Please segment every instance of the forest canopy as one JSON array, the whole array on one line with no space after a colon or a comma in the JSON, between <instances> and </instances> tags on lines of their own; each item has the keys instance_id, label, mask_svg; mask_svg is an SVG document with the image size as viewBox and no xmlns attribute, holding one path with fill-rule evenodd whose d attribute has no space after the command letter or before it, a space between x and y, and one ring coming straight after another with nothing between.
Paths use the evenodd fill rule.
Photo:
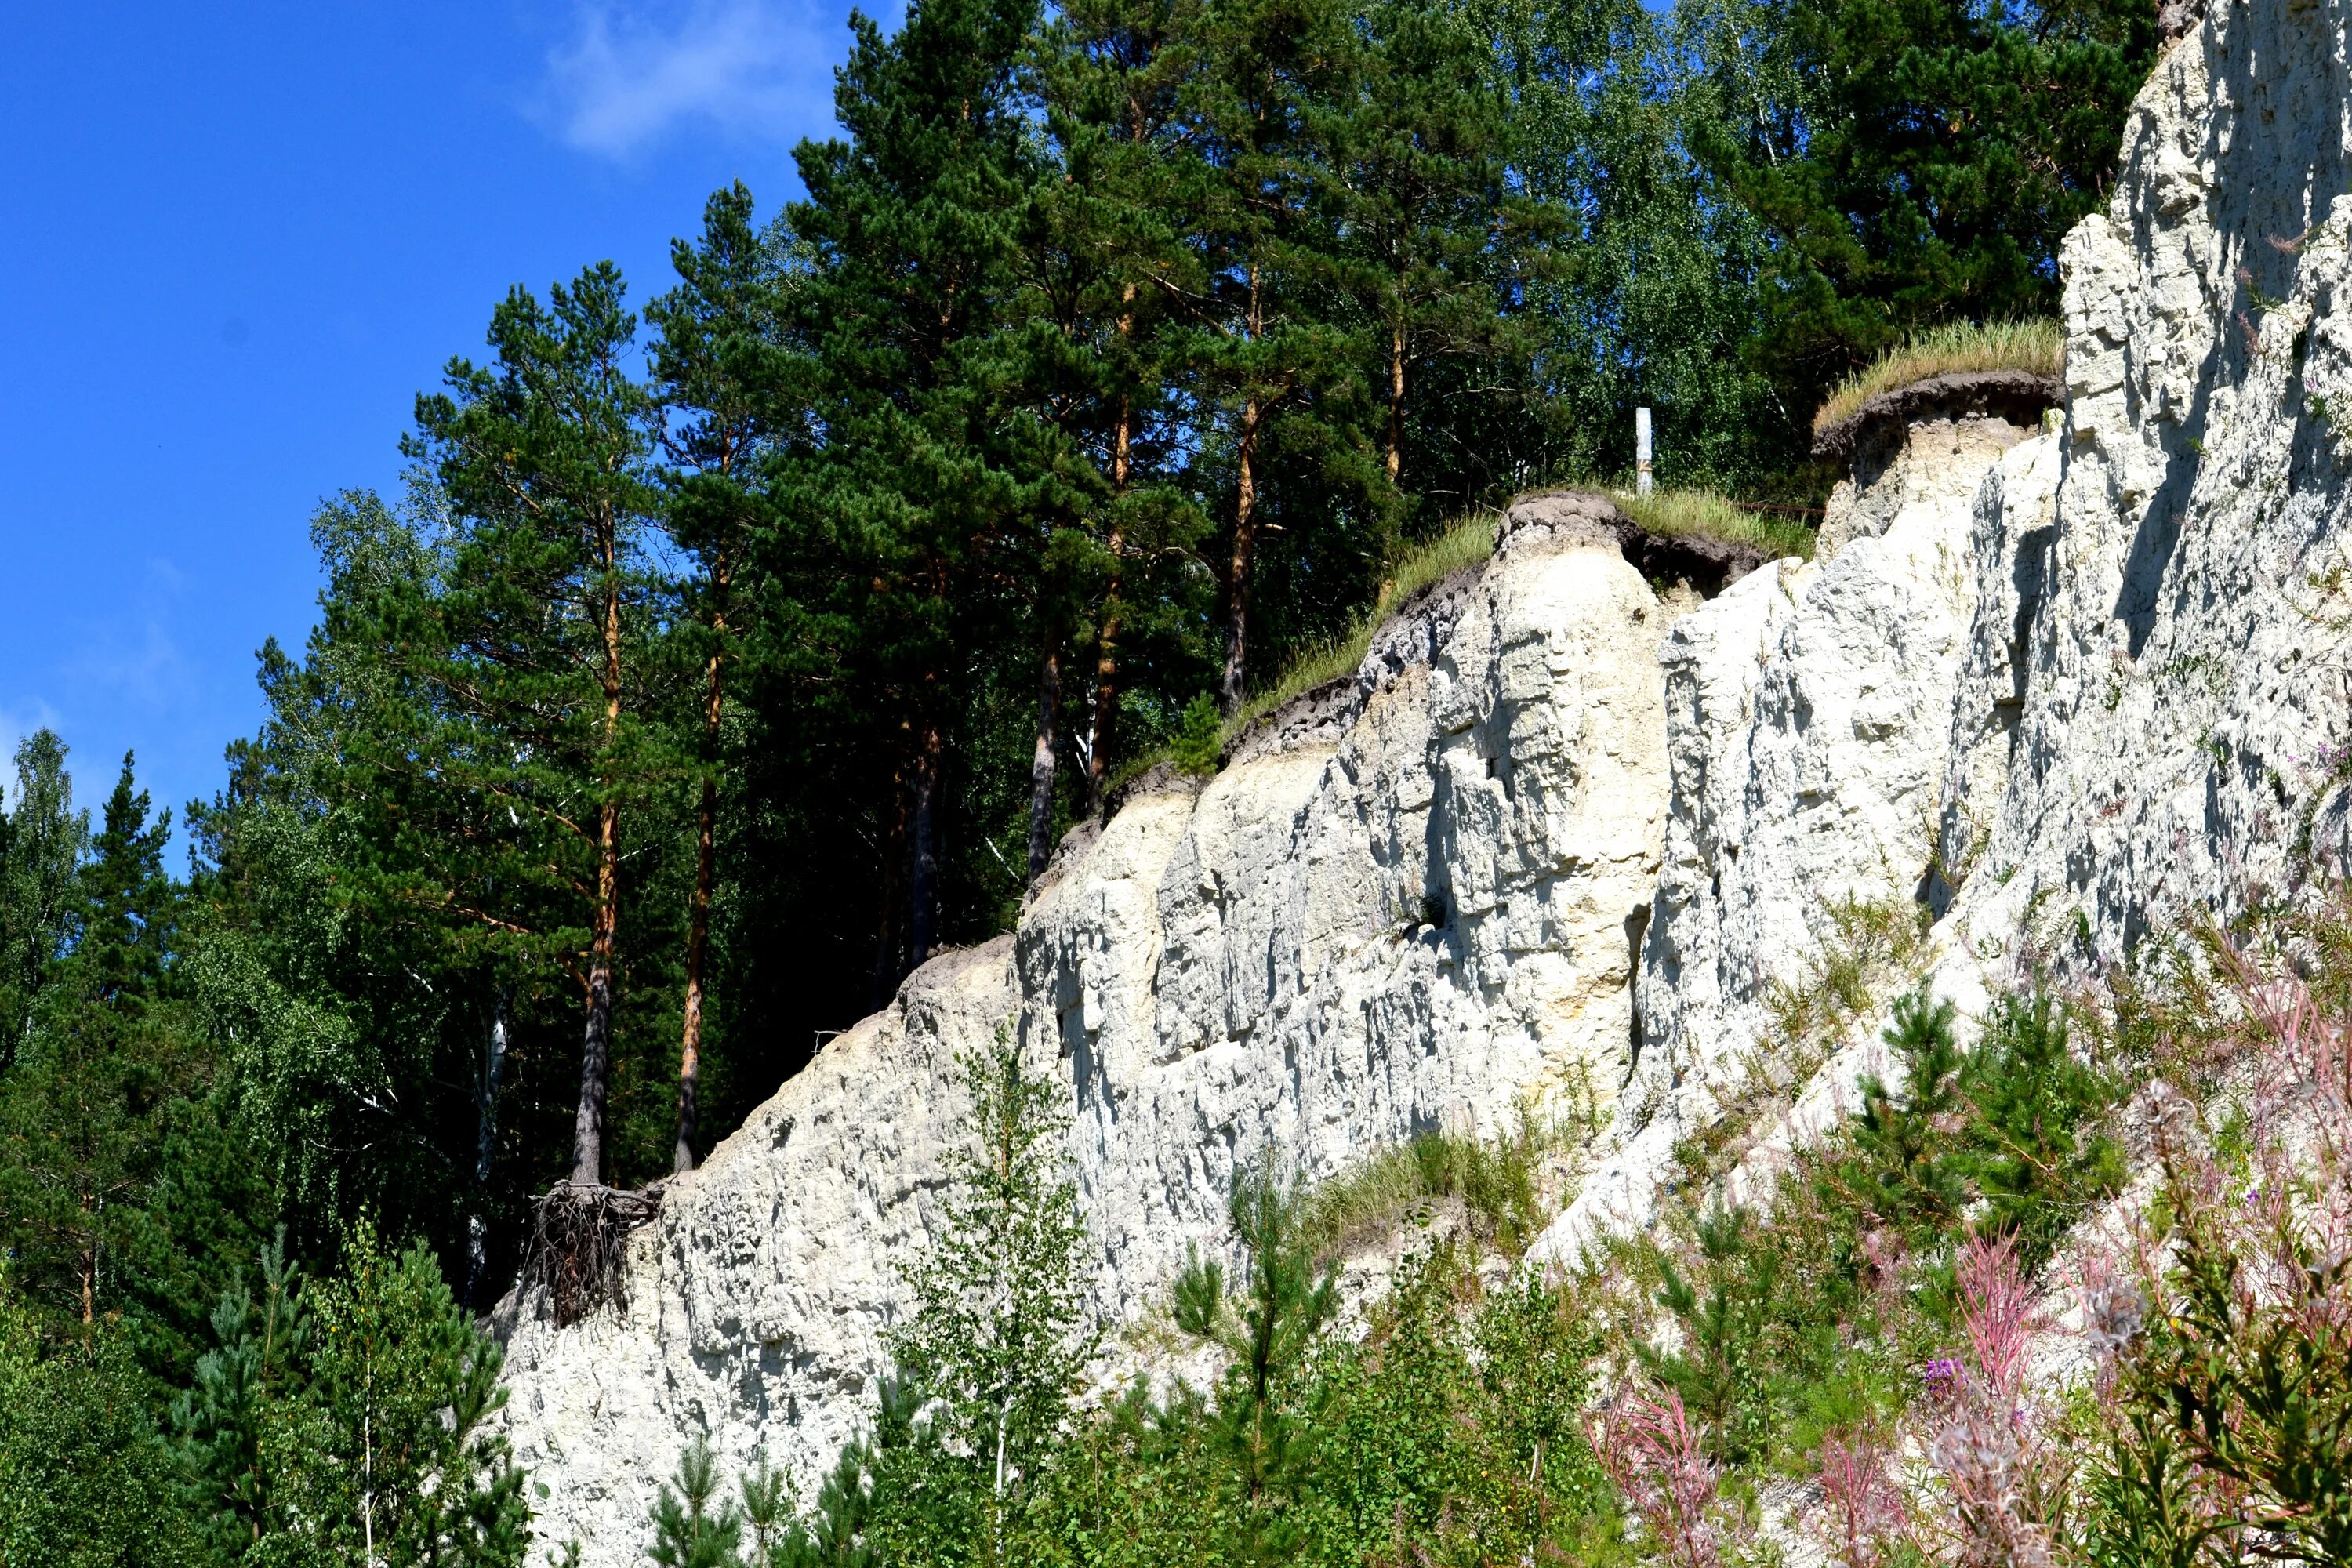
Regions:
<instances>
[{"instance_id":1,"label":"forest canopy","mask_svg":"<svg viewBox=\"0 0 2352 1568\"><path fill-rule=\"evenodd\" d=\"M740 184L716 193L657 281L595 263L543 291L518 285L415 408L402 488L327 497L310 522L325 586L308 641L259 653L265 723L229 749L226 784L184 816L195 850L185 876L163 866L168 828L125 759L94 829L57 736L26 741L0 822L0 1563L108 1563L246 1554L331 1498L289 1455L332 1453L373 1411L318 1323L368 1321L446 1421L414 1453L473 1514L397 1523L466 1561L513 1561L524 1504L484 1420L496 1363L467 1323L515 1279L539 1194L636 1187L685 1168L930 954L1005 931L1061 837L1171 745L1196 763L1222 721L1385 599L1405 552L1534 485L1622 476L1637 405L1655 410L1660 483L1801 509L1827 489L1807 428L1824 390L1912 331L2051 313L2059 239L2113 178L2124 112L2157 44L2147 0L2013 5L1959 0L915 0L897 30L855 16L830 138L798 147L799 198L764 205ZM95 1533L59 1532L26 1499L62 1494L26 1443L84 1471ZM196 1536L104 1519L184 1503Z\"/></svg>"}]
</instances>

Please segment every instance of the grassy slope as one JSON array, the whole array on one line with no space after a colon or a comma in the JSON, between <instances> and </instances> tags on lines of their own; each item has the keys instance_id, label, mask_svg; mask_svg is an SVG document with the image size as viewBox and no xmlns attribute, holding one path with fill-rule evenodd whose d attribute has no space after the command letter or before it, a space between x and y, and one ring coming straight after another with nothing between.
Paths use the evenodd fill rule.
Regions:
<instances>
[{"instance_id":1,"label":"grassy slope","mask_svg":"<svg viewBox=\"0 0 2352 1568\"><path fill-rule=\"evenodd\" d=\"M1814 530L1794 518L1748 510L1717 494L1703 490L1658 490L1644 498L1627 491L1612 491L1612 497L1622 510L1649 534L1668 538L1705 538L1756 547L1776 558L1793 556L1811 559L1814 547Z\"/></svg>"}]
</instances>

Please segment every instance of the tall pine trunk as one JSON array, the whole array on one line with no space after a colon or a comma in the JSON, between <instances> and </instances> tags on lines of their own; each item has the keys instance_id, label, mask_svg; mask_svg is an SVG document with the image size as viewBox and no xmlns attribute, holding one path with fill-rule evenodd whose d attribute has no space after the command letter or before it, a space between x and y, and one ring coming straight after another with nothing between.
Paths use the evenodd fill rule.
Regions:
<instances>
[{"instance_id":1,"label":"tall pine trunk","mask_svg":"<svg viewBox=\"0 0 2352 1568\"><path fill-rule=\"evenodd\" d=\"M1385 463L1387 478L1391 487L1397 485L1401 473L1401 459L1406 384L1405 332L1400 321L1391 325L1387 446Z\"/></svg>"},{"instance_id":2,"label":"tall pine trunk","mask_svg":"<svg viewBox=\"0 0 2352 1568\"><path fill-rule=\"evenodd\" d=\"M715 639L708 663L704 738L706 753L697 826L697 877L691 901L673 1171L681 1173L694 1169L698 1115L698 1060L704 1014L704 968L715 866L716 766L722 715L723 689L723 640L727 631L726 599L730 580L729 563L723 552L718 555L713 567L714 608L712 625Z\"/></svg>"},{"instance_id":3,"label":"tall pine trunk","mask_svg":"<svg viewBox=\"0 0 2352 1568\"><path fill-rule=\"evenodd\" d=\"M1039 701L1032 763L1032 795L1030 805L1026 887L1033 887L1043 873L1051 850L1053 795L1056 761L1056 731L1060 689L1059 647L1050 646L1040 662Z\"/></svg>"},{"instance_id":4,"label":"tall pine trunk","mask_svg":"<svg viewBox=\"0 0 2352 1568\"><path fill-rule=\"evenodd\" d=\"M1247 618L1250 605L1250 578L1256 529L1255 461L1265 407L1255 391L1244 400L1237 444L1237 493L1235 531L1226 576L1226 643L1222 693L1223 711L1229 719L1240 711L1245 693ZM1249 268L1249 293L1245 321L1248 339L1254 345L1261 339L1263 328L1262 277L1257 266Z\"/></svg>"},{"instance_id":5,"label":"tall pine trunk","mask_svg":"<svg viewBox=\"0 0 2352 1568\"><path fill-rule=\"evenodd\" d=\"M1098 630L1092 719L1090 727L1086 784L1088 815L1099 820L1107 814L1106 784L1117 710L1118 641L1123 619L1124 510L1121 505L1129 481L1133 417L1131 400L1122 395L1114 432L1112 521L1108 540L1110 569ZM1122 314L1118 328L1123 338L1131 331L1132 317ZM1135 286L1127 285L1123 298L1132 301Z\"/></svg>"},{"instance_id":6,"label":"tall pine trunk","mask_svg":"<svg viewBox=\"0 0 2352 1568\"><path fill-rule=\"evenodd\" d=\"M600 779L605 794L597 813L597 884L586 990L586 1012L579 1101L576 1112L572 1185L601 1185L604 1164L604 1115L611 1066L612 982L616 943L618 889L618 805L611 792L623 689L616 518L605 516L599 542L604 575L602 610L604 651L603 685L605 701Z\"/></svg>"},{"instance_id":7,"label":"tall pine trunk","mask_svg":"<svg viewBox=\"0 0 2352 1568\"><path fill-rule=\"evenodd\" d=\"M913 765L911 816L912 857L909 918L909 969L919 968L930 955L936 938L937 909L937 815L944 740L936 721L927 718L923 722L919 750Z\"/></svg>"},{"instance_id":8,"label":"tall pine trunk","mask_svg":"<svg viewBox=\"0 0 2352 1568\"><path fill-rule=\"evenodd\" d=\"M1222 695L1224 713L1230 718L1241 710L1245 691L1246 631L1250 600L1250 577L1256 528L1255 466L1261 420L1260 405L1254 396L1244 404L1238 449L1238 492L1235 530L1226 579L1226 638Z\"/></svg>"},{"instance_id":9,"label":"tall pine trunk","mask_svg":"<svg viewBox=\"0 0 2352 1568\"><path fill-rule=\"evenodd\" d=\"M878 1011L889 1001L901 973L898 963L902 879L901 868L908 851L907 798L908 783L904 766L893 772L889 793L890 811L880 858L880 893L875 958L868 1011Z\"/></svg>"},{"instance_id":10,"label":"tall pine trunk","mask_svg":"<svg viewBox=\"0 0 2352 1568\"><path fill-rule=\"evenodd\" d=\"M86 1244L79 1260L79 1290L81 1322L87 1329L94 1324L100 1238L97 1220L102 1210L102 1199L95 1200L86 1187L79 1200L86 1226Z\"/></svg>"},{"instance_id":11,"label":"tall pine trunk","mask_svg":"<svg viewBox=\"0 0 2352 1568\"><path fill-rule=\"evenodd\" d=\"M1118 595L1121 584L1118 571L1115 567L1108 589L1097 644L1086 788L1088 816L1100 819L1107 812L1107 774L1118 707L1117 647L1123 610ZM1120 532L1115 528L1110 536L1111 550L1118 551L1122 543Z\"/></svg>"}]
</instances>

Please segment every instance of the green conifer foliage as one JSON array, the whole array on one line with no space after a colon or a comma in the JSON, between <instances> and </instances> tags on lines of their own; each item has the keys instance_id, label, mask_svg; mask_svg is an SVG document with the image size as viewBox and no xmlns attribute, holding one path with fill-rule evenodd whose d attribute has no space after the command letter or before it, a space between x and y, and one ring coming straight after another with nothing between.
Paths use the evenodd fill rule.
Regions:
<instances>
[{"instance_id":1,"label":"green conifer foliage","mask_svg":"<svg viewBox=\"0 0 2352 1568\"><path fill-rule=\"evenodd\" d=\"M651 587L642 553L655 498L649 480L651 402L629 366L636 328L618 270L604 262L540 300L519 287L492 313L494 365L451 361L446 393L419 397L410 453L431 461L455 510L456 532L437 598L408 606L418 659L415 674L429 697L435 726L424 756L378 755L424 816L394 818L404 837L386 860L412 900L495 927L500 910L472 903L464 880L415 874L454 849L475 860L485 842L503 847L503 886L534 889L563 910L562 965L581 988L584 1023L571 1171L575 1186L603 1183L622 902L623 816L668 768L659 731L646 721L656 690L646 666Z\"/></svg>"},{"instance_id":2,"label":"green conifer foliage","mask_svg":"<svg viewBox=\"0 0 2352 1568\"><path fill-rule=\"evenodd\" d=\"M738 1568L744 1516L734 1503L719 1499L720 1484L715 1458L707 1443L698 1440L682 1453L672 1482L664 1484L652 1513L655 1537L646 1555L661 1568Z\"/></svg>"},{"instance_id":3,"label":"green conifer foliage","mask_svg":"<svg viewBox=\"0 0 2352 1568\"><path fill-rule=\"evenodd\" d=\"M18 1060L0 1077L0 1243L16 1254L16 1285L58 1332L75 1323L85 1339L102 1318L129 1310L136 1321L130 1341L173 1360L172 1305L147 1270L173 1268L173 1254L196 1237L176 1236L153 1199L173 1175L168 1152L211 1164L203 1100L209 1071L190 1020L166 999L179 894L160 864L169 819L148 824L148 795L137 788L127 759L89 858L73 868L70 947L49 961ZM69 798L69 781L59 773L56 797Z\"/></svg>"},{"instance_id":4,"label":"green conifer foliage","mask_svg":"<svg viewBox=\"0 0 2352 1568\"><path fill-rule=\"evenodd\" d=\"M1180 202L1196 256L1199 295L1185 300L1178 342L1203 426L1196 437L1213 455L1213 489L1225 500L1211 564L1220 584L1223 663L1218 695L1228 717L1242 707L1253 667L1249 648L1260 542L1270 523L1304 533L1304 519L1279 522L1266 503L1270 478L1285 458L1316 479L1377 494L1380 468L1361 426L1368 395L1361 341L1340 300L1334 141L1363 68L1361 43L1347 6L1331 0L1209 0L1192 14L1182 113L1191 156L1178 166ZM1294 537L1291 549L1314 549L1314 542Z\"/></svg>"},{"instance_id":5,"label":"green conifer foliage","mask_svg":"<svg viewBox=\"0 0 2352 1568\"><path fill-rule=\"evenodd\" d=\"M782 1534L767 1560L767 1568L877 1568L885 1562L960 1561L957 1554L973 1537L968 1498L955 1480L940 1480L948 1458L941 1450L936 1425L921 1416L925 1398L915 1384L886 1376L879 1390L873 1430L846 1447L822 1483L813 1513Z\"/></svg>"},{"instance_id":6,"label":"green conifer foliage","mask_svg":"<svg viewBox=\"0 0 2352 1568\"><path fill-rule=\"evenodd\" d=\"M1964 1163L1941 1124L1959 1105L1956 1079L1963 1059L1955 1031L1956 1008L1949 1000L1936 1000L1923 988L1897 998L1884 1038L1904 1071L1900 1088L1891 1088L1875 1074L1864 1079L1859 1088L1864 1104L1852 1133L1856 1158L1842 1167L1858 1186L1853 1196L1879 1222L1923 1237L1955 1223L1966 1200Z\"/></svg>"},{"instance_id":7,"label":"green conifer foliage","mask_svg":"<svg viewBox=\"0 0 2352 1568\"><path fill-rule=\"evenodd\" d=\"M163 867L163 853L172 832L169 809L150 823L150 795L134 786L133 756L127 752L116 785L103 806L102 827L89 846L95 858L79 874L85 905L79 945L90 972L89 983L98 1001L134 1007L162 989L175 924L176 890Z\"/></svg>"},{"instance_id":8,"label":"green conifer foliage","mask_svg":"<svg viewBox=\"0 0 2352 1568\"><path fill-rule=\"evenodd\" d=\"M1958 1078L1957 1094L1969 1109L1969 1171L1990 1210L1985 1227L2015 1235L2027 1266L2039 1266L2086 1204L2111 1193L2122 1184L2123 1149L2103 1125L2120 1095L2106 1075L2074 1053L2063 1007L2046 994L2001 998Z\"/></svg>"},{"instance_id":9,"label":"green conifer foliage","mask_svg":"<svg viewBox=\"0 0 2352 1568\"><path fill-rule=\"evenodd\" d=\"M1121 692L1135 682L1125 668L1184 645L1185 576L1165 563L1187 559L1202 521L1182 482L1184 434L1175 334L1186 300L1200 294L1199 258L1184 231L1178 200L1191 153L1184 145L1181 89L1191 69L1190 6L1169 0L1077 0L1056 8L1035 43L1035 89L1063 177L1037 182L1024 252L1060 261L1026 269L1044 305L1029 340L1053 348L1054 396L1066 402L1093 481L1087 527L1100 554L1081 563L1073 587L1089 602L1093 634L1091 680L1080 686L1085 809L1099 816L1116 750L1133 738L1120 735Z\"/></svg>"},{"instance_id":10,"label":"green conifer foliage","mask_svg":"<svg viewBox=\"0 0 2352 1568\"><path fill-rule=\"evenodd\" d=\"M1353 99L1331 115L1334 199L1342 212L1337 277L1371 321L1377 400L1385 411L1379 437L1385 481L1400 497L1406 484L1407 425L1422 370L1432 359L1470 360L1498 369L1516 320L1505 306L1535 269L1538 241L1559 227L1556 216L1510 189L1511 133L1508 100L1487 38L1468 9L1423 0L1383 0L1364 8L1365 58Z\"/></svg>"},{"instance_id":11,"label":"green conifer foliage","mask_svg":"<svg viewBox=\"0 0 2352 1568\"><path fill-rule=\"evenodd\" d=\"M1003 594L1017 585L998 571L997 552L1028 515L1019 432L994 417L984 352L1005 300L1014 230L1034 168L1033 132L1012 90L1034 8L975 0L918 0L894 37L859 15L849 58L836 76L835 112L849 139L802 143L795 153L807 198L786 208L786 222L810 254L810 270L795 292L795 318L811 346L813 416L827 434L822 451L778 474L778 498L788 527L769 542L769 569L795 578L794 556L814 555L840 564L813 594L833 618L866 739L891 757L892 793L904 803L882 857L887 867L907 860L903 927L883 934L888 983L930 956L939 942L949 735L971 698L971 654L1002 637Z\"/></svg>"},{"instance_id":12,"label":"green conifer foliage","mask_svg":"<svg viewBox=\"0 0 2352 1568\"><path fill-rule=\"evenodd\" d=\"M1718 1456L1727 1462L1741 1462L1764 1450L1774 1433L1779 1394L1772 1352L1780 1286L1777 1259L1769 1247L1754 1245L1748 1211L1720 1203L1702 1215L1695 1228L1696 1279L1687 1278L1671 1258L1662 1259L1664 1281L1657 1299L1683 1329L1683 1345L1668 1354L1651 1352L1643 1358L1654 1377L1681 1395L1686 1409L1705 1425Z\"/></svg>"},{"instance_id":13,"label":"green conifer foliage","mask_svg":"<svg viewBox=\"0 0 2352 1568\"><path fill-rule=\"evenodd\" d=\"M195 1363L192 1384L176 1398L172 1413L175 1451L189 1500L209 1548L220 1559L236 1562L268 1535L288 1531L295 1521L289 1500L279 1498L281 1474L289 1458L272 1415L299 1394L306 1370L310 1328L299 1267L286 1260L282 1236L259 1257L261 1289L258 1300L242 1278L223 1295L211 1318L215 1342Z\"/></svg>"},{"instance_id":14,"label":"green conifer foliage","mask_svg":"<svg viewBox=\"0 0 2352 1568\"><path fill-rule=\"evenodd\" d=\"M1337 1266L1318 1255L1310 1239L1304 1181L1280 1179L1268 1161L1239 1176L1228 1212L1248 1261L1241 1290L1228 1294L1221 1264L1193 1258L1176 1282L1173 1300L1177 1327L1219 1346L1231 1360L1217 1392L1214 1432L1231 1465L1230 1477L1242 1530L1255 1552L1278 1552L1292 1532L1285 1506L1299 1488L1301 1444L1308 1426L1298 1399L1308 1354L1338 1310Z\"/></svg>"},{"instance_id":15,"label":"green conifer foliage","mask_svg":"<svg viewBox=\"0 0 2352 1568\"><path fill-rule=\"evenodd\" d=\"M1744 122L1719 121L1701 150L1738 199L1776 238L1769 321L1759 347L1791 398L1809 410L1832 383L1913 329L1945 320L1987 321L2051 314L2057 299L2057 244L2104 196L2117 163L2124 113L2154 57L2155 13L2147 0L1978 5L1960 0L1769 0L1723 7L1721 48L1732 54L1761 45L1778 68Z\"/></svg>"},{"instance_id":16,"label":"green conifer foliage","mask_svg":"<svg viewBox=\"0 0 2352 1568\"><path fill-rule=\"evenodd\" d=\"M700 665L698 733L686 745L699 776L695 829L696 862L688 923L673 1171L691 1170L696 1161L712 906L718 877L719 808L728 677L743 635L737 591L751 531L762 518L765 499L758 470L772 453L801 437L780 315L788 309L791 276L776 244L754 226L751 194L740 183L709 197L699 239L672 245L679 284L648 305L654 391L664 416L657 428L666 459L667 527L695 561L698 574L682 596L689 613L670 652Z\"/></svg>"},{"instance_id":17,"label":"green conifer foliage","mask_svg":"<svg viewBox=\"0 0 2352 1568\"><path fill-rule=\"evenodd\" d=\"M156 1439L148 1405L149 1386L122 1335L105 1324L71 1347L45 1352L35 1324L0 1274L0 1563L10 1568L196 1568L205 1561L196 1552L166 1455Z\"/></svg>"},{"instance_id":18,"label":"green conifer foliage","mask_svg":"<svg viewBox=\"0 0 2352 1568\"><path fill-rule=\"evenodd\" d=\"M523 1479L488 1424L507 1397L498 1383L501 1353L456 1304L430 1252L420 1246L392 1253L364 1221L348 1237L342 1270L308 1283L274 1251L264 1258L262 1299L257 1303L242 1286L226 1295L214 1321L221 1342L200 1362L195 1384L174 1408L175 1454L218 1561L268 1564L353 1562L516 1568L530 1542Z\"/></svg>"}]
</instances>

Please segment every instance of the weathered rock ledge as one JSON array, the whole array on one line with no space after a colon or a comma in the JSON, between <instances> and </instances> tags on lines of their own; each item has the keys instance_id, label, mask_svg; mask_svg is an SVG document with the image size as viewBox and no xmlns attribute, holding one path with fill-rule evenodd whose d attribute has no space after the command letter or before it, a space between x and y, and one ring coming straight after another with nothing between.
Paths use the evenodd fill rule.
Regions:
<instances>
[{"instance_id":1,"label":"weathered rock ledge","mask_svg":"<svg viewBox=\"0 0 2352 1568\"><path fill-rule=\"evenodd\" d=\"M1812 448L1814 457L1849 463L1876 440L1899 440L1906 426L1936 419L1948 423L1968 418L1998 418L2024 428L2038 423L2042 411L2063 403L2063 378L2023 370L2003 369L1936 374L1872 395L1846 417L1816 433Z\"/></svg>"}]
</instances>

